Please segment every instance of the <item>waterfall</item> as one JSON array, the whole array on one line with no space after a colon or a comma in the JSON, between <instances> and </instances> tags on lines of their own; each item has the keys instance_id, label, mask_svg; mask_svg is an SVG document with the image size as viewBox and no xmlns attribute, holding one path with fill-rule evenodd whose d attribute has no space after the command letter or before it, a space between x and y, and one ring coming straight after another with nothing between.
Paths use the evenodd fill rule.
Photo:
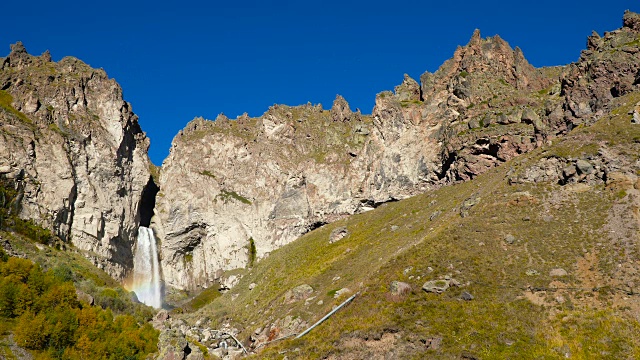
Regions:
<instances>
[{"instance_id":1,"label":"waterfall","mask_svg":"<svg viewBox=\"0 0 640 360\"><path fill-rule=\"evenodd\" d=\"M156 241L152 230L141 226L138 230L137 244L134 259L133 280L132 289L136 294L139 300L145 304L156 308L160 308L162 304L161 281Z\"/></svg>"}]
</instances>

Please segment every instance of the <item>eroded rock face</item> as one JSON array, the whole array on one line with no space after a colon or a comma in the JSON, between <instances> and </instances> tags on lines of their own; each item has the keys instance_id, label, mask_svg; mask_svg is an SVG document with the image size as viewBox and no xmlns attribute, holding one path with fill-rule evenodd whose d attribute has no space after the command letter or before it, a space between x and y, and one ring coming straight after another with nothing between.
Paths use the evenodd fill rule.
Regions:
<instances>
[{"instance_id":1,"label":"eroded rock face","mask_svg":"<svg viewBox=\"0 0 640 360\"><path fill-rule=\"evenodd\" d=\"M562 93L565 98L565 102L563 106L564 115L564 122L556 126L564 132L580 124L591 124L600 117L607 106L613 99L638 89L640 81L640 49L638 45L640 37L640 15L627 11L624 15L622 28L610 32L606 32L602 38L595 31L587 40L587 49L583 51L578 62L573 64L569 65L562 78Z\"/></svg>"},{"instance_id":2,"label":"eroded rock face","mask_svg":"<svg viewBox=\"0 0 640 360\"><path fill-rule=\"evenodd\" d=\"M214 122L196 118L174 138L170 155L163 164L154 225L162 240L163 274L168 285L181 288L208 286L220 271L246 266L249 261L249 238L254 240L259 258L292 241L310 229L345 216L369 209L381 203L410 196L452 181L463 179L446 164L452 146L473 147L473 152L463 166L475 167L467 177L478 174L535 146L534 124L521 123L521 113L516 115L517 134L510 127L502 132L518 140L511 142L494 135L497 140L459 140L457 125L467 129L470 118L486 112L488 107L466 110L472 102L492 99L491 84L507 93L526 93L553 82L529 65L518 50L513 50L500 38L481 39L476 32L469 45L456 51L455 61L449 61L436 73L423 75L423 88L407 75L395 91L378 94L372 116L365 116L351 111L345 99L338 95L330 111L311 105L296 107L274 106L259 118L242 117L232 121L221 115ZM491 142L500 143L494 157L486 159L475 154L494 151Z\"/></svg>"},{"instance_id":3,"label":"eroded rock face","mask_svg":"<svg viewBox=\"0 0 640 360\"><path fill-rule=\"evenodd\" d=\"M39 57L29 55L22 43L12 45L9 57L0 58L0 167L3 176L14 179L22 194L20 216L51 229L62 239L73 244L96 264L120 280L132 266L132 249L140 218L140 204L143 191L150 179L147 151L149 143L128 103L123 100L121 87L102 70L93 69L75 58L68 57L53 63L48 52Z\"/></svg>"},{"instance_id":4,"label":"eroded rock face","mask_svg":"<svg viewBox=\"0 0 640 360\"><path fill-rule=\"evenodd\" d=\"M626 13L623 28L600 37L593 35L579 62L566 67L536 69L527 62L522 53L497 36L483 39L476 30L468 45L459 48L436 72L422 74L419 83L407 75L394 92L378 93L371 117L350 110L345 99L338 95L330 112L310 104L298 107L274 106L258 118L241 117L232 121L221 115L214 121L195 119L175 137L170 155L163 164L154 225L162 240L163 272L168 285L180 288L207 286L225 270L246 266L251 261L250 244L254 242L258 259L319 225L368 209L384 202L399 199L453 182L469 180L568 131L578 123L591 123L612 99L638 87L639 56L637 14Z\"/></svg>"}]
</instances>

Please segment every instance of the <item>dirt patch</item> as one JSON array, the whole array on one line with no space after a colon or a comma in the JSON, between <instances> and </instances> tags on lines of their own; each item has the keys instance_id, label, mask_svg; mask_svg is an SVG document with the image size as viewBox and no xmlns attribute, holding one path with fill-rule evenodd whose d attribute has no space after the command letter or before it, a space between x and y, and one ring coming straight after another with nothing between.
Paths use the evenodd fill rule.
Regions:
<instances>
[{"instance_id":1,"label":"dirt patch","mask_svg":"<svg viewBox=\"0 0 640 360\"><path fill-rule=\"evenodd\" d=\"M347 354L342 354L332 355L326 359L333 360L358 360L362 359L381 360L392 358L390 354L394 353L394 349L398 350L397 342L400 337L400 335L396 333L385 333L378 339L366 339L358 337L349 337L341 341L339 348L346 350Z\"/></svg>"}]
</instances>

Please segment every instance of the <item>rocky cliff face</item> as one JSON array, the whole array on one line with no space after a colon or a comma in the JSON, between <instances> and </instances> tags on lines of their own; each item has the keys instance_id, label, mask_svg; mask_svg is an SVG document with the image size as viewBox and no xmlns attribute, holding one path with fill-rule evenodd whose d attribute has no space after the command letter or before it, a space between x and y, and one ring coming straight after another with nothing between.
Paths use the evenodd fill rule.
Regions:
<instances>
[{"instance_id":1,"label":"rocky cliff face","mask_svg":"<svg viewBox=\"0 0 640 360\"><path fill-rule=\"evenodd\" d=\"M141 130L129 104L123 100L121 87L102 70L93 69L77 59L69 57L53 63L48 52L40 56L31 56L20 43L12 46L9 56L0 60L0 175L14 180L21 193L20 216L48 228L65 241L72 244L95 263L116 278L122 278L132 266L132 249L140 220L149 222L150 212L143 211L140 205L149 180L148 140Z\"/></svg>"},{"instance_id":2,"label":"rocky cliff face","mask_svg":"<svg viewBox=\"0 0 640 360\"><path fill-rule=\"evenodd\" d=\"M606 34L602 38L595 34L588 39L588 46L577 63L562 67L536 69L528 63L520 49L513 49L498 36L482 39L477 30L467 45L458 49L436 72L422 74L419 83L407 75L395 91L379 93L371 116L353 113L344 99L338 96L330 111L311 105L297 107L275 106L258 118L241 117L232 122L221 114L216 121L194 119L174 140L170 155L163 164L155 225L162 239L162 260L165 279L169 285L181 288L206 286L220 275L220 271L244 266L252 261L251 244L256 244L258 258L295 239L308 230L341 217L366 210L380 203L401 198L449 183L468 180L518 155L536 148L582 123L589 124L599 117L612 99L638 87L640 62L638 49L640 24L637 14L626 12L621 29Z\"/></svg>"},{"instance_id":3,"label":"rocky cliff face","mask_svg":"<svg viewBox=\"0 0 640 360\"><path fill-rule=\"evenodd\" d=\"M232 121L221 115L214 121L195 119L174 138L170 155L164 162L159 184L161 189L157 202L155 228L162 240L162 261L165 280L171 287L186 288L209 285L224 270L242 267L251 262L250 244L255 243L259 258L314 228L341 217L364 211L384 202L402 198L451 182L468 179L519 154L535 148L541 141L540 90L556 84L554 104L560 104L560 69L534 69L524 58L520 49L514 50L499 37L482 39L477 31L467 46L461 48L434 74L426 73L421 77L422 86L408 76L394 91L378 94L372 116L352 112L344 99L338 95L330 111L311 104L297 107L274 106L259 118L241 117Z\"/></svg>"}]
</instances>

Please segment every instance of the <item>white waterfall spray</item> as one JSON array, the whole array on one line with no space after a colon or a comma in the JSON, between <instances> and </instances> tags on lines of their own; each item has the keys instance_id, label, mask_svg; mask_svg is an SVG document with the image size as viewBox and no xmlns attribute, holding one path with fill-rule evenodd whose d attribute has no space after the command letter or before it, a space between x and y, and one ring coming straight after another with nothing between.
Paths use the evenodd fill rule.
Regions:
<instances>
[{"instance_id":1,"label":"white waterfall spray","mask_svg":"<svg viewBox=\"0 0 640 360\"><path fill-rule=\"evenodd\" d=\"M145 304L159 309L162 305L161 281L156 241L152 230L145 227L139 227L137 240L137 244L134 259L134 269L132 289L136 294L139 300Z\"/></svg>"}]
</instances>

